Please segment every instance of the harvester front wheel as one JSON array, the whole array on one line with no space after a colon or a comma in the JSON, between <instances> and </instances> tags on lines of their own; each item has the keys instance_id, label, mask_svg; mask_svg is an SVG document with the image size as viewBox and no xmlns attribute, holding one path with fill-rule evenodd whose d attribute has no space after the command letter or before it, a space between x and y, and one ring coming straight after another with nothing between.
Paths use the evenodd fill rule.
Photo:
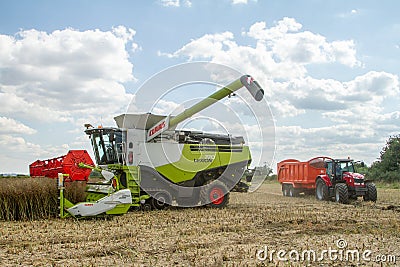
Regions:
<instances>
[{"instance_id":1,"label":"harvester front wheel","mask_svg":"<svg viewBox=\"0 0 400 267\"><path fill-rule=\"evenodd\" d=\"M156 192L150 200L150 203L153 209L162 210L168 208L172 202L172 197L170 193L166 191L159 191L161 192Z\"/></svg>"},{"instance_id":2,"label":"harvester front wheel","mask_svg":"<svg viewBox=\"0 0 400 267\"><path fill-rule=\"evenodd\" d=\"M367 190L366 195L363 196L364 201L369 201L376 202L377 200L377 191L376 187L374 183L368 182L370 183L366 183Z\"/></svg>"},{"instance_id":3,"label":"harvester front wheel","mask_svg":"<svg viewBox=\"0 0 400 267\"><path fill-rule=\"evenodd\" d=\"M219 181L213 181L203 186L201 190L200 195L202 205L213 208L222 208L226 206L229 202L229 200L230 194L228 189L225 184Z\"/></svg>"}]
</instances>

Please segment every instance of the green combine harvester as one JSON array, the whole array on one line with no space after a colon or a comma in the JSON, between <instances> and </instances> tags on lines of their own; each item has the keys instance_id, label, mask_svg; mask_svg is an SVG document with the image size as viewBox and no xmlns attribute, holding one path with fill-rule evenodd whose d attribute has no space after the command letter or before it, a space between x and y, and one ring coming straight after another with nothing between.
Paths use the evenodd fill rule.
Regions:
<instances>
[{"instance_id":1,"label":"green combine harvester","mask_svg":"<svg viewBox=\"0 0 400 267\"><path fill-rule=\"evenodd\" d=\"M115 117L117 127L105 127L95 128L87 123L85 132L90 138L94 153L97 167L81 164L80 167L94 169L102 173L106 181L99 183L88 183L86 202L75 205L64 198L63 193L63 175L59 176L59 182L61 205L61 217L74 216L93 216L101 214L122 214L127 212L129 208L134 207L145 210L156 209L164 209L171 205L184 207L205 206L216 208L225 207L229 201L229 194L239 183L245 171L251 163L251 156L249 148L245 143L243 137L174 129L179 123L233 93L245 86L257 102L263 99L264 92L258 83L248 74L243 76L204 99L176 116L164 116L147 113L143 114L125 114Z\"/></svg>"}]
</instances>

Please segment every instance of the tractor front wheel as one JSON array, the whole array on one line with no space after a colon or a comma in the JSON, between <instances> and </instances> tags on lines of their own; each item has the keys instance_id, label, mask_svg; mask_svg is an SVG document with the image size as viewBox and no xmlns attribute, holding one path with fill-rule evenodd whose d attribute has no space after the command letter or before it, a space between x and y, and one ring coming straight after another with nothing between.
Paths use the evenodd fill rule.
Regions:
<instances>
[{"instance_id":1,"label":"tractor front wheel","mask_svg":"<svg viewBox=\"0 0 400 267\"><path fill-rule=\"evenodd\" d=\"M222 208L226 206L229 202L229 191L225 184L219 181L213 181L209 183L205 185L204 185L200 192L200 196L202 205L213 208Z\"/></svg>"},{"instance_id":2,"label":"tractor front wheel","mask_svg":"<svg viewBox=\"0 0 400 267\"><path fill-rule=\"evenodd\" d=\"M348 203L349 199L348 189L346 184L342 183L338 183L340 184L336 184L335 189L335 198L336 202L340 203L344 203L344 204Z\"/></svg>"},{"instance_id":3,"label":"tractor front wheel","mask_svg":"<svg viewBox=\"0 0 400 267\"><path fill-rule=\"evenodd\" d=\"M371 183L366 183L367 190L366 195L363 196L364 201L369 201L376 202L377 200L377 190L375 184L370 182Z\"/></svg>"}]
</instances>

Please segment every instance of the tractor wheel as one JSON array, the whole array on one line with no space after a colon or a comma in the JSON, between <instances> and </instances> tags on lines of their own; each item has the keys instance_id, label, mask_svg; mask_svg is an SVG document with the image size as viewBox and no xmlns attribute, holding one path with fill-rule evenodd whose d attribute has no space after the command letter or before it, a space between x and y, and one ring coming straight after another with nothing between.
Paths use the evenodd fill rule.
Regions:
<instances>
[{"instance_id":1,"label":"tractor wheel","mask_svg":"<svg viewBox=\"0 0 400 267\"><path fill-rule=\"evenodd\" d=\"M315 192L316 199L321 201L324 200L326 201L329 200L329 194L328 187L325 182L321 179L318 179L316 183L316 187Z\"/></svg>"},{"instance_id":2,"label":"tractor wheel","mask_svg":"<svg viewBox=\"0 0 400 267\"><path fill-rule=\"evenodd\" d=\"M374 183L366 183L367 190L366 195L363 196L364 201L371 201L376 202L377 200L377 191L376 187Z\"/></svg>"},{"instance_id":3,"label":"tractor wheel","mask_svg":"<svg viewBox=\"0 0 400 267\"><path fill-rule=\"evenodd\" d=\"M226 206L229 202L229 194L230 194L228 189L224 183L215 180L203 186L200 192L200 194L201 204L212 208L222 208Z\"/></svg>"},{"instance_id":4,"label":"tractor wheel","mask_svg":"<svg viewBox=\"0 0 400 267\"><path fill-rule=\"evenodd\" d=\"M170 193L166 191L161 191L156 193L155 193L151 199L150 198L150 203L153 209L162 210L167 208L171 205L172 201L172 198Z\"/></svg>"},{"instance_id":5,"label":"tractor wheel","mask_svg":"<svg viewBox=\"0 0 400 267\"><path fill-rule=\"evenodd\" d=\"M335 187L335 201L339 203L344 203L344 204L348 203L349 199L348 189L346 184L342 183L337 183Z\"/></svg>"}]
</instances>

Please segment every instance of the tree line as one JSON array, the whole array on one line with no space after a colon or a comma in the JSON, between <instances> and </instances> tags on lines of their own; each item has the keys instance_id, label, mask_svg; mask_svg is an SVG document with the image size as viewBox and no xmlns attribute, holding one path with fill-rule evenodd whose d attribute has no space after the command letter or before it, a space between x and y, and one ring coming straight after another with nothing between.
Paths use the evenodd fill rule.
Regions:
<instances>
[{"instance_id":1,"label":"tree line","mask_svg":"<svg viewBox=\"0 0 400 267\"><path fill-rule=\"evenodd\" d=\"M390 183L396 182L400 182L400 135L396 135L394 136L390 136L385 145L380 152L380 156L377 161L373 163L370 167L365 169L366 178L368 179L377 180Z\"/></svg>"}]
</instances>

